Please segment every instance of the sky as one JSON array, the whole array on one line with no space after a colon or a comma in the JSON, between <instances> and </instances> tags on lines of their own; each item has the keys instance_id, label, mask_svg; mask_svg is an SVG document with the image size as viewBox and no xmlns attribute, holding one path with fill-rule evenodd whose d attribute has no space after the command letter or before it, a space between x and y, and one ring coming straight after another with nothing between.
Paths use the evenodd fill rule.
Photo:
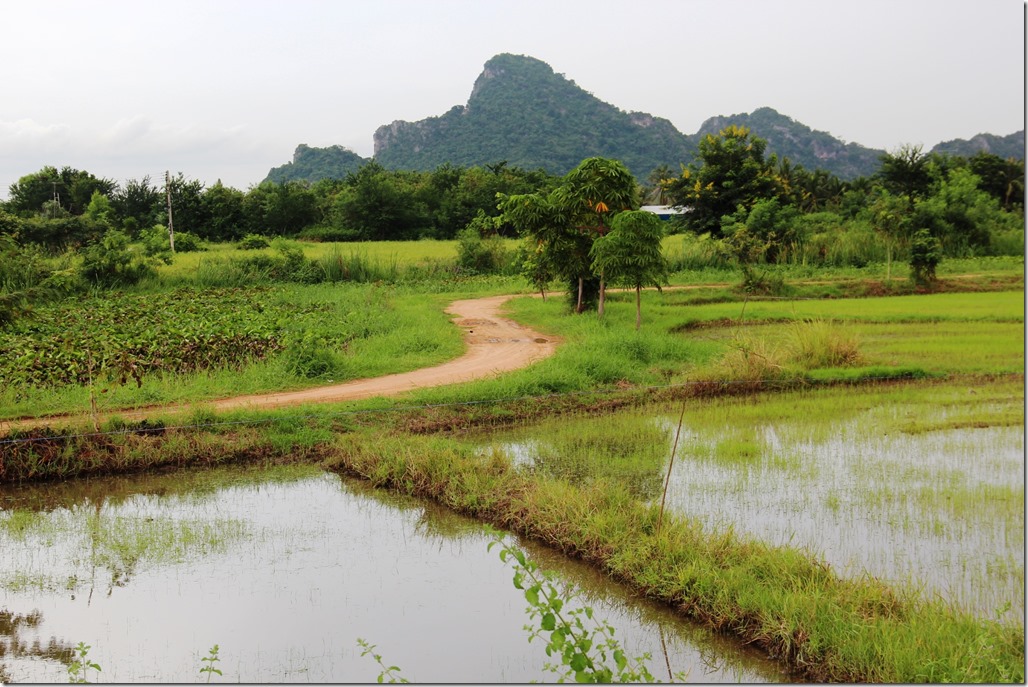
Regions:
<instances>
[{"instance_id":1,"label":"sky","mask_svg":"<svg viewBox=\"0 0 1028 687\"><path fill-rule=\"evenodd\" d=\"M1025 4L1020 0L513 0L92 0L0 0L0 198L7 198L9 185L47 165L74 167L120 183L148 176L157 183L167 171L211 185L219 180L242 191L260 182L271 168L289 162L297 145L342 146L371 157L375 129L396 120L417 121L465 104L485 62L498 53L537 57L595 96L626 111L646 112L669 120L684 134L694 134L709 117L750 112L764 106L845 141L891 151L903 145L922 145L926 151L939 142L986 133L1006 135L1025 128Z\"/></svg>"}]
</instances>

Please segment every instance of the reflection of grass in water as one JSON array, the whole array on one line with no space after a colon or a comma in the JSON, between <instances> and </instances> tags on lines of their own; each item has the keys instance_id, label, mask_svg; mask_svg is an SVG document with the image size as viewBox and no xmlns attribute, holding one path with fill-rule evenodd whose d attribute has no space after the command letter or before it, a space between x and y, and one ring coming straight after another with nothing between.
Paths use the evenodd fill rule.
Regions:
<instances>
[{"instance_id":1,"label":"reflection of grass in water","mask_svg":"<svg viewBox=\"0 0 1028 687\"><path fill-rule=\"evenodd\" d=\"M0 588L13 592L32 590L47 591L73 591L89 583L96 584L96 570L105 570L110 575L104 584L110 587L123 586L142 564L163 564L180 562L192 557L224 552L230 543L247 535L247 529L242 521L220 518L181 520L158 516L112 515L103 507L86 504L66 510L56 510L50 513L21 510L11 511L4 520L4 530L10 543L18 543L25 553L19 554L9 549L10 555L17 556L17 568L0 577ZM63 576L52 575L54 568L60 568ZM49 552L40 557L39 551Z\"/></svg>"},{"instance_id":2,"label":"reflection of grass in water","mask_svg":"<svg viewBox=\"0 0 1028 687\"><path fill-rule=\"evenodd\" d=\"M575 481L605 479L627 484L634 493L642 498L653 497L661 487L661 471L669 456L671 446L669 430L649 416L627 413L598 418L572 419L544 423L532 430L533 440L525 445L533 460L533 468L549 476Z\"/></svg>"},{"instance_id":3,"label":"reflection of grass in water","mask_svg":"<svg viewBox=\"0 0 1028 687\"><path fill-rule=\"evenodd\" d=\"M520 455L529 459L531 468L549 476L573 481L603 479L627 484L632 493L641 498L653 498L662 487L662 472L671 450L671 428L654 419L652 413L639 414L628 411L599 417L566 417L556 421L544 422L506 436L507 442ZM494 445L484 450L486 454L504 449Z\"/></svg>"}]
</instances>

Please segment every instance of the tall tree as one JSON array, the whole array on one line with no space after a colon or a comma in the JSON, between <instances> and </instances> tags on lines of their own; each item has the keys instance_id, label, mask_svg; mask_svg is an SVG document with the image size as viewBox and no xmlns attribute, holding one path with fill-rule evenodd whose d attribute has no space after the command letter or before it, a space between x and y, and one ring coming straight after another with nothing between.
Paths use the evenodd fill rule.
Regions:
<instances>
[{"instance_id":1,"label":"tall tree","mask_svg":"<svg viewBox=\"0 0 1028 687\"><path fill-rule=\"evenodd\" d=\"M932 174L929 156L922 152L922 145L904 145L892 153L886 153L880 157L881 165L879 175L885 188L895 195L906 196L909 206L912 208L916 200L927 195L932 181Z\"/></svg>"},{"instance_id":2,"label":"tall tree","mask_svg":"<svg viewBox=\"0 0 1028 687\"><path fill-rule=\"evenodd\" d=\"M39 213L45 204L56 199L60 207L71 215L81 215L90 202L93 193L97 191L109 197L113 195L117 185L113 180L97 177L86 171L74 169L66 166L59 170L53 166L46 166L39 171L22 177L9 187L8 211L24 216Z\"/></svg>"},{"instance_id":3,"label":"tall tree","mask_svg":"<svg viewBox=\"0 0 1028 687\"><path fill-rule=\"evenodd\" d=\"M553 193L554 205L559 215L586 237L586 243L591 246L592 242L608 232L610 218L618 213L638 207L637 188L634 177L620 161L597 157L592 157L584 160L567 174ZM605 279L602 269L599 273L599 316L603 316L605 296ZM586 274L581 274L578 281L579 296L575 311L582 312L585 280Z\"/></svg>"},{"instance_id":4,"label":"tall tree","mask_svg":"<svg viewBox=\"0 0 1028 687\"><path fill-rule=\"evenodd\" d=\"M741 206L748 211L759 199L778 196L776 177L777 158L773 155L765 160L766 140L751 135L747 128L733 125L725 128L716 136L708 135L700 141L697 160L684 169L681 176L670 185L669 192L673 205L686 209L677 221L686 228L699 234L709 233L716 238L720 237L722 217L734 213Z\"/></svg>"},{"instance_id":5,"label":"tall tree","mask_svg":"<svg viewBox=\"0 0 1028 687\"><path fill-rule=\"evenodd\" d=\"M593 269L607 276L610 281L634 288L636 293L636 331L641 328L641 291L643 287L651 285L659 287L667 282L668 264L662 252L662 240L664 236L664 224L654 213L638 210L621 212L612 218L610 231L593 242L590 254L593 261Z\"/></svg>"}]
</instances>

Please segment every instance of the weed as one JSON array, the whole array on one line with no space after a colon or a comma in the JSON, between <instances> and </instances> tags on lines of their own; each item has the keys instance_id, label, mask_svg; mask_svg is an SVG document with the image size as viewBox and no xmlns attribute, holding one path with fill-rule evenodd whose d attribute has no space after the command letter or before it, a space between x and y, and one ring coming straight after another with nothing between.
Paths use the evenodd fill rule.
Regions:
<instances>
[{"instance_id":1,"label":"weed","mask_svg":"<svg viewBox=\"0 0 1028 687\"><path fill-rule=\"evenodd\" d=\"M214 644L209 651L208 656L201 658L202 666L199 671L201 675L206 674L206 682L210 683L211 677L214 673L221 677L223 672L214 665L220 661L219 654L219 644Z\"/></svg>"},{"instance_id":2,"label":"weed","mask_svg":"<svg viewBox=\"0 0 1028 687\"><path fill-rule=\"evenodd\" d=\"M362 649L361 657L370 655L382 669L377 678L377 683L388 683L392 684L399 683L410 683L408 680L399 675L401 669L396 666L387 666L383 663L382 656L374 651L377 645L372 645L362 638L358 638L357 643Z\"/></svg>"},{"instance_id":3,"label":"weed","mask_svg":"<svg viewBox=\"0 0 1028 687\"><path fill-rule=\"evenodd\" d=\"M68 670L69 683L76 683L80 684L89 683L89 671L102 672L100 666L96 663L88 659L88 653L91 648L90 644L86 646L83 642L79 642L74 649L74 653L75 659L68 665L67 672Z\"/></svg>"}]
</instances>

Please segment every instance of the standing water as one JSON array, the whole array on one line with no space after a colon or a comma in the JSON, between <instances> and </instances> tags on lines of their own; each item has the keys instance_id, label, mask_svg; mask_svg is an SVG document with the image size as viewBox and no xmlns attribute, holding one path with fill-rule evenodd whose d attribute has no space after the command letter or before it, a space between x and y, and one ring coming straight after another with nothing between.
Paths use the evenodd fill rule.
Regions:
<instances>
[{"instance_id":1,"label":"standing water","mask_svg":"<svg viewBox=\"0 0 1028 687\"><path fill-rule=\"evenodd\" d=\"M527 643L525 597L511 584L512 570L486 549L491 538L477 522L306 466L263 470L238 468L2 489L0 497L0 681L65 682L73 648L80 642L90 647L87 659L103 669L88 676L97 682L196 682L211 676L199 671L214 644L219 648L214 682L375 682L382 668L357 645L359 637L374 645L386 666L400 666L400 676L416 682L504 682L553 681L541 642ZM776 666L678 619L666 608L635 599L594 572L538 548L525 546L532 557L580 591L581 599L618 630L616 635L631 655L652 654L647 668L658 678L685 673L692 681L780 681L786 678Z\"/></svg>"}]
</instances>

